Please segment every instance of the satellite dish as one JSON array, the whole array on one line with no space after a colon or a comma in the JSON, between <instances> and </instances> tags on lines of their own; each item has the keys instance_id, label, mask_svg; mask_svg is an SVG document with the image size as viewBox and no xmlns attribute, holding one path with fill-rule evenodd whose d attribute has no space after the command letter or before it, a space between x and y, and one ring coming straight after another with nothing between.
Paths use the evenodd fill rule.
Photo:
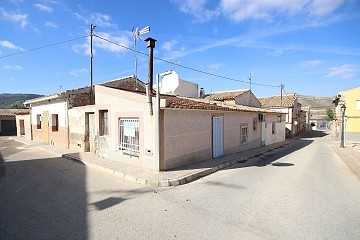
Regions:
<instances>
[{"instance_id":1,"label":"satellite dish","mask_svg":"<svg viewBox=\"0 0 360 240\"><path fill-rule=\"evenodd\" d=\"M173 70L171 70L171 73L164 76L161 83L160 93L165 94L167 94L174 93L177 88L178 88L179 84L179 77L177 73Z\"/></svg>"}]
</instances>

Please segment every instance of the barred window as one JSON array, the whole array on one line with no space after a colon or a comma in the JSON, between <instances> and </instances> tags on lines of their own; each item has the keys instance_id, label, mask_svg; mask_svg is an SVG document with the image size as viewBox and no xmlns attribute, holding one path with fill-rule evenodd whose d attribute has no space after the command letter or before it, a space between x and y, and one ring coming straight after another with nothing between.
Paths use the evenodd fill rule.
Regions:
<instances>
[{"instance_id":1,"label":"barred window","mask_svg":"<svg viewBox=\"0 0 360 240\"><path fill-rule=\"evenodd\" d=\"M100 136L108 135L108 110L101 110L99 111L100 123Z\"/></svg>"},{"instance_id":2,"label":"barred window","mask_svg":"<svg viewBox=\"0 0 360 240\"><path fill-rule=\"evenodd\" d=\"M258 118L256 117L254 117L253 120L253 130L256 131L257 129Z\"/></svg>"},{"instance_id":3,"label":"barred window","mask_svg":"<svg viewBox=\"0 0 360 240\"><path fill-rule=\"evenodd\" d=\"M119 133L120 138L119 141L119 150L121 150L126 154L138 156L139 152L139 119L137 118L120 118L119 121L119 128L120 134Z\"/></svg>"},{"instance_id":4,"label":"barred window","mask_svg":"<svg viewBox=\"0 0 360 240\"><path fill-rule=\"evenodd\" d=\"M241 142L244 143L248 142L248 127L246 126L242 126L241 129Z\"/></svg>"}]
</instances>

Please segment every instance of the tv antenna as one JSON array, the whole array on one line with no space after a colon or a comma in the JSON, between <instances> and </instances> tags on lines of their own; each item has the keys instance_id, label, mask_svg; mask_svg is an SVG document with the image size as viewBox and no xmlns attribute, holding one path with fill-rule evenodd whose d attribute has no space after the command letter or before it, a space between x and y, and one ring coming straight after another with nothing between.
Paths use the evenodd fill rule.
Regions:
<instances>
[{"instance_id":1,"label":"tv antenna","mask_svg":"<svg viewBox=\"0 0 360 240\"><path fill-rule=\"evenodd\" d=\"M132 31L134 39L134 51L135 69L135 82L136 84L137 74L137 60L136 53L137 55L136 46L137 39L141 40L140 36L149 32L150 32L150 26L147 26L140 30L139 30L137 26L136 28L135 25L132 29Z\"/></svg>"}]
</instances>

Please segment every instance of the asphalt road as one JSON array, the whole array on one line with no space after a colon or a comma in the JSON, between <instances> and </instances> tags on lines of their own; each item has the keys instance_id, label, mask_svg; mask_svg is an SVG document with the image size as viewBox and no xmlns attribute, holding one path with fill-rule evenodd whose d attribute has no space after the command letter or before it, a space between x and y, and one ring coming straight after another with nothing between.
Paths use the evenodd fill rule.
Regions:
<instances>
[{"instance_id":1,"label":"asphalt road","mask_svg":"<svg viewBox=\"0 0 360 240\"><path fill-rule=\"evenodd\" d=\"M36 149L4 138L0 138L0 239L360 239L360 181L332 150L329 137L316 133L306 138L296 140L290 145L250 160L244 164L238 164L186 185L169 188L152 188L123 181L116 177L108 174Z\"/></svg>"}]
</instances>

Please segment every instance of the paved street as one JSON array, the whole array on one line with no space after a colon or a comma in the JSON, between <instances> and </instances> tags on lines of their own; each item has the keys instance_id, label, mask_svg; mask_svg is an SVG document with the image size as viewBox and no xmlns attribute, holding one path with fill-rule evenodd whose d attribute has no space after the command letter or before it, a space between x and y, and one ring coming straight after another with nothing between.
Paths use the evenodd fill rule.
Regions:
<instances>
[{"instance_id":1,"label":"paved street","mask_svg":"<svg viewBox=\"0 0 360 240\"><path fill-rule=\"evenodd\" d=\"M360 239L360 182L338 155L332 150L330 137L317 132L305 138L295 140L292 144L252 159L245 163L235 165L188 184L169 188L153 188L123 181L114 176L36 149L5 138L0 138L0 239Z\"/></svg>"}]
</instances>

